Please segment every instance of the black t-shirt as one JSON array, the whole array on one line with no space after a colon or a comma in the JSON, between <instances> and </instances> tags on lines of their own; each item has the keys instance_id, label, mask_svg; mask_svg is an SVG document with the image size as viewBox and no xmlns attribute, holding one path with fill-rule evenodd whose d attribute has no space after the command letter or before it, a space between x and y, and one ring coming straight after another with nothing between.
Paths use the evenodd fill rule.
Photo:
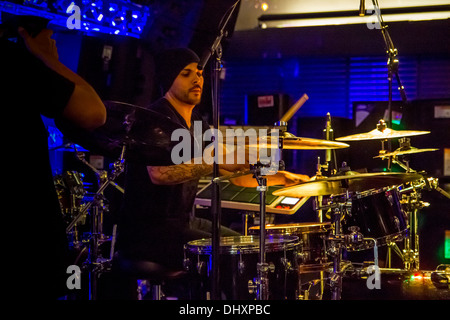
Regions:
<instances>
[{"instance_id":1,"label":"black t-shirt","mask_svg":"<svg viewBox=\"0 0 450 320\"><path fill-rule=\"evenodd\" d=\"M5 171L3 190L3 201L4 213L2 217L3 254L5 261L2 274L12 288L25 292L31 290L36 298L48 298L47 293L54 291L54 285L51 280L59 276L61 286L65 288L66 269L68 265L67 254L67 243L65 229L53 180L48 154L47 131L42 120L41 114L52 119L61 115L74 89L73 83L47 67L24 48L8 40L0 38L0 107L3 112L3 131ZM6 294L10 293L5 289Z\"/></svg>"},{"instance_id":2,"label":"black t-shirt","mask_svg":"<svg viewBox=\"0 0 450 320\"><path fill-rule=\"evenodd\" d=\"M167 255L173 247L182 247L182 238L181 233L188 227L189 215L192 209L198 188L198 179L175 185L156 185L152 183L145 165L128 162L125 175L125 185L124 210L118 228L118 246L124 255L134 258L158 261L158 256ZM194 109L191 120L191 129L189 129L185 121L165 98L161 98L150 107L150 109L167 116L172 121L187 129L193 136L194 120L202 124L202 134L209 129L208 125ZM202 137L196 137L196 141L201 146L202 152L206 143L202 141ZM195 154L192 149L191 154Z\"/></svg>"}]
</instances>

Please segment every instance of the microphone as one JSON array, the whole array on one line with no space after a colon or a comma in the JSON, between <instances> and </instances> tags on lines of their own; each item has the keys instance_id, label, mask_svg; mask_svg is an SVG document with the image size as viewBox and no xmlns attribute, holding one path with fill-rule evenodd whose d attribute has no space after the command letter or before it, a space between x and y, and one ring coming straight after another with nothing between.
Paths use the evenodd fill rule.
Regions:
<instances>
[{"instance_id":1,"label":"microphone","mask_svg":"<svg viewBox=\"0 0 450 320\"><path fill-rule=\"evenodd\" d=\"M212 52L209 48L208 50L205 50L198 64L198 70L204 70L204 69L212 54Z\"/></svg>"},{"instance_id":2,"label":"microphone","mask_svg":"<svg viewBox=\"0 0 450 320\"><path fill-rule=\"evenodd\" d=\"M360 0L359 15L360 16L365 16L365 0Z\"/></svg>"},{"instance_id":3,"label":"microphone","mask_svg":"<svg viewBox=\"0 0 450 320\"><path fill-rule=\"evenodd\" d=\"M205 67L212 55L217 51L218 51L218 55L221 56L222 52L220 51L222 50L221 41L224 35L223 31L215 40L211 47L205 50L198 64L198 70L204 70Z\"/></svg>"}]
</instances>

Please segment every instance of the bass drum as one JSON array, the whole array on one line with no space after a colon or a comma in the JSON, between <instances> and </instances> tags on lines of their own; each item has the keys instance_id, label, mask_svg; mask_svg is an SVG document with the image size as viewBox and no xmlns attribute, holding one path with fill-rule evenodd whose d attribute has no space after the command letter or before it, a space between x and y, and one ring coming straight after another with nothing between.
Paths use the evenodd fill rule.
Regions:
<instances>
[{"instance_id":1,"label":"bass drum","mask_svg":"<svg viewBox=\"0 0 450 320\"><path fill-rule=\"evenodd\" d=\"M236 237L221 237L220 242L219 273L219 282L222 298L226 300L254 300L257 294L249 289L249 282L253 282L257 276L257 265L259 261L259 237L251 236L238 236ZM269 299L273 300L296 299L297 289L298 280L296 260L298 244L298 237L290 236L268 236L266 240L266 262L270 265L269 277ZM207 299L210 292L212 250L211 239L202 239L189 242L185 245L185 268L198 279L193 295L197 299Z\"/></svg>"}]
</instances>

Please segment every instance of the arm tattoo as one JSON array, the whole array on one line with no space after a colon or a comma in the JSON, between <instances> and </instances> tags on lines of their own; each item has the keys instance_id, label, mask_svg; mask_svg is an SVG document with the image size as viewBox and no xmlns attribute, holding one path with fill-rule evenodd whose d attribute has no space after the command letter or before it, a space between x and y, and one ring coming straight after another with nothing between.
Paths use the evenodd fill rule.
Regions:
<instances>
[{"instance_id":1,"label":"arm tattoo","mask_svg":"<svg viewBox=\"0 0 450 320\"><path fill-rule=\"evenodd\" d=\"M212 165L204 164L178 164L180 165L164 166L148 167L148 171L153 182L159 184L163 184L167 185L183 183L190 180L197 179L204 175L210 174L212 171Z\"/></svg>"}]
</instances>

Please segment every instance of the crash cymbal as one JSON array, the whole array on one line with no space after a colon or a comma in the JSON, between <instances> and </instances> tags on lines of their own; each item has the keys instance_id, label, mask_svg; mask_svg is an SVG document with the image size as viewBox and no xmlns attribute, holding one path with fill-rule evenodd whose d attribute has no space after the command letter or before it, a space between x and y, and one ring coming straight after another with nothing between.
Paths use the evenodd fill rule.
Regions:
<instances>
[{"instance_id":1,"label":"crash cymbal","mask_svg":"<svg viewBox=\"0 0 450 320\"><path fill-rule=\"evenodd\" d=\"M334 176L302 183L297 185L284 188L274 191L273 195L279 196L296 197L304 197L334 195L342 194L348 192L359 192L372 189L378 189L386 187L393 186L420 179L422 175L415 173L355 173L351 175Z\"/></svg>"},{"instance_id":2,"label":"crash cymbal","mask_svg":"<svg viewBox=\"0 0 450 320\"><path fill-rule=\"evenodd\" d=\"M369 132L365 133L357 134L336 138L337 141L352 141L371 140L375 140L379 139L380 140L396 138L411 136L421 135L430 133L430 131L418 131L400 130L400 131L388 128L383 129L385 130L380 131L379 129L375 129Z\"/></svg>"},{"instance_id":3,"label":"crash cymbal","mask_svg":"<svg viewBox=\"0 0 450 320\"><path fill-rule=\"evenodd\" d=\"M418 153L436 151L440 149L434 149L430 148L426 149L420 149L412 147L410 149L402 150L402 148L400 148L392 152L378 155L373 158L384 158L393 156L394 157L404 155L413 154Z\"/></svg>"},{"instance_id":4,"label":"crash cymbal","mask_svg":"<svg viewBox=\"0 0 450 320\"><path fill-rule=\"evenodd\" d=\"M297 137L289 133L285 133L282 139L282 149L293 150L313 150L336 149L346 148L350 146L345 143L333 141L302 137ZM270 137L260 137L258 146L261 148L263 147L272 148L276 148L277 144L274 143L270 144ZM255 145L249 145L249 147L255 147Z\"/></svg>"},{"instance_id":5,"label":"crash cymbal","mask_svg":"<svg viewBox=\"0 0 450 320\"><path fill-rule=\"evenodd\" d=\"M64 135L74 142L89 150L90 152L117 159L120 157L123 145L126 146L124 158L130 161L137 162L148 165L168 165L172 164L171 157L171 151L173 147L179 141L171 141L171 134L175 130L183 127L176 123L166 116L151 110L125 103L113 101L104 101L107 113L107 119L104 125L92 131L89 131L76 128L65 122L59 122L60 128Z\"/></svg>"}]
</instances>

